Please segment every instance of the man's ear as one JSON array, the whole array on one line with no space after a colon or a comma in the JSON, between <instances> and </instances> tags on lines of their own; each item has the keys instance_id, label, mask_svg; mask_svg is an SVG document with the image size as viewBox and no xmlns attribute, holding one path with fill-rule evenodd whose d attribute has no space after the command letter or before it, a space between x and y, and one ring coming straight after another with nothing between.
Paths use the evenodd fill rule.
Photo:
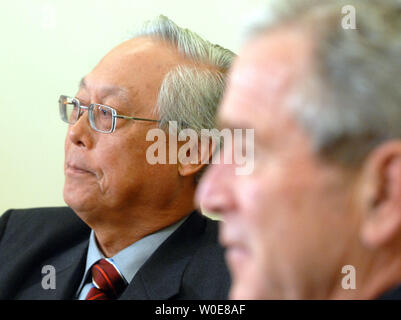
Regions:
<instances>
[{"instance_id":1,"label":"man's ear","mask_svg":"<svg viewBox=\"0 0 401 320\"><path fill-rule=\"evenodd\" d=\"M369 155L362 172L362 182L364 185L362 197L364 210L366 213L363 219L361 231L361 237L364 244L371 248L375 248L386 245L391 244L395 238L398 239L401 234L401 140L393 140L378 147Z\"/></svg>"},{"instance_id":2,"label":"man's ear","mask_svg":"<svg viewBox=\"0 0 401 320\"><path fill-rule=\"evenodd\" d=\"M179 145L178 158L178 170L181 176L188 176L193 175L200 171L204 166L210 163L213 153L216 147L214 142L212 138L206 137L202 137L201 139L191 140L183 144Z\"/></svg>"}]
</instances>

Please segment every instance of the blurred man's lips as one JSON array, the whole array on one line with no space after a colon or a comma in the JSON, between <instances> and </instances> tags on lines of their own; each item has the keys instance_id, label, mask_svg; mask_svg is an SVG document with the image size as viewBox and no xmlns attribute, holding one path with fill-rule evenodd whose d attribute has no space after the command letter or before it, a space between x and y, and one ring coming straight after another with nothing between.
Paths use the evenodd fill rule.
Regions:
<instances>
[{"instance_id":1,"label":"blurred man's lips","mask_svg":"<svg viewBox=\"0 0 401 320\"><path fill-rule=\"evenodd\" d=\"M249 260L249 252L244 246L238 245L232 245L226 247L226 253L225 253L228 264L232 266L240 267L242 265L248 260Z\"/></svg>"},{"instance_id":2,"label":"blurred man's lips","mask_svg":"<svg viewBox=\"0 0 401 320\"><path fill-rule=\"evenodd\" d=\"M231 237L227 236L223 231L220 235L220 241L226 249L225 255L227 260L228 264L234 267L239 267L248 260L250 255L248 249L245 244L238 239Z\"/></svg>"}]
</instances>

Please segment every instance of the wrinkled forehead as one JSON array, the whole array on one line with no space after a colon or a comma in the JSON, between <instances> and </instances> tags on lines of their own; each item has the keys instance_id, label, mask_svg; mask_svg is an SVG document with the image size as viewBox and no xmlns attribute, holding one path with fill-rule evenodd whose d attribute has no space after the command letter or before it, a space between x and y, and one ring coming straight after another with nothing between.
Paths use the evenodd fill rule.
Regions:
<instances>
[{"instance_id":1,"label":"wrinkled forehead","mask_svg":"<svg viewBox=\"0 0 401 320\"><path fill-rule=\"evenodd\" d=\"M162 73L167 71L180 62L180 56L177 49L165 42L147 37L141 37L128 40L115 47L108 53L101 60L95 69L106 69L114 73L127 76L133 71L143 71L148 72L150 71Z\"/></svg>"},{"instance_id":2,"label":"wrinkled forehead","mask_svg":"<svg viewBox=\"0 0 401 320\"><path fill-rule=\"evenodd\" d=\"M166 74L173 68L179 64L182 60L176 49L160 41L148 38L136 38L124 42L116 47L106 54L90 73L84 77L80 84L80 88L94 99L102 99L111 95L118 97L123 97L137 104L149 105L151 103L155 103L161 84Z\"/></svg>"}]
</instances>

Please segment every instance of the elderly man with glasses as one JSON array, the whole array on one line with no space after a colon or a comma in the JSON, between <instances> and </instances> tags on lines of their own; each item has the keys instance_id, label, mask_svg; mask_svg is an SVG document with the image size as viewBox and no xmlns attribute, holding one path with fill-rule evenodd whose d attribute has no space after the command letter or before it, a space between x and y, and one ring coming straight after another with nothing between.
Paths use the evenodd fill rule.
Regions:
<instances>
[{"instance_id":1,"label":"elderly man with glasses","mask_svg":"<svg viewBox=\"0 0 401 320\"><path fill-rule=\"evenodd\" d=\"M109 52L90 73L81 80L78 92L72 97L61 95L59 101L59 111L62 120L69 124L65 142L65 181L63 195L68 207L21 210L10 210L3 215L0 224L0 299L225 299L231 282L224 261L222 248L218 244L216 223L195 210L193 199L198 178L204 166L202 162L179 162L149 164L145 152L154 141L149 141L147 134L152 128L169 132L168 124L174 122L178 131L187 128L200 132L202 128L210 129L214 127L214 116L223 91L226 73L234 56L232 52L202 39L191 31L182 29L166 17L162 16L147 25L133 38L121 44ZM167 134L166 144L175 143L178 147L185 142L175 141Z\"/></svg>"}]
</instances>

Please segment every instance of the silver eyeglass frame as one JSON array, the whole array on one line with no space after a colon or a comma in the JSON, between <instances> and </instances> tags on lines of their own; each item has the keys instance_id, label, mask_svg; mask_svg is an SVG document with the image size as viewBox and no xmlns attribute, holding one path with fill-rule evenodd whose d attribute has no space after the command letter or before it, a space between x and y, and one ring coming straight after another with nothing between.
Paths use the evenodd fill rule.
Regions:
<instances>
[{"instance_id":1,"label":"silver eyeglass frame","mask_svg":"<svg viewBox=\"0 0 401 320\"><path fill-rule=\"evenodd\" d=\"M88 110L88 116L91 128L96 131L102 133L113 133L116 128L116 119L119 118L123 119L144 121L153 122L160 122L160 120L151 119L136 117L128 116L117 114L117 111L113 108L109 106L100 104L91 104L88 106L81 105L81 102L76 98L64 95L60 95L59 100L59 109L60 115L62 120L67 123L72 125L76 123L79 119L82 114L81 110ZM105 108L111 111L112 117L112 125L111 129L107 131L96 128L93 113L93 109L96 107L100 107ZM77 118L72 122L68 121L65 110L65 105L68 103L76 103L78 107Z\"/></svg>"}]
</instances>

